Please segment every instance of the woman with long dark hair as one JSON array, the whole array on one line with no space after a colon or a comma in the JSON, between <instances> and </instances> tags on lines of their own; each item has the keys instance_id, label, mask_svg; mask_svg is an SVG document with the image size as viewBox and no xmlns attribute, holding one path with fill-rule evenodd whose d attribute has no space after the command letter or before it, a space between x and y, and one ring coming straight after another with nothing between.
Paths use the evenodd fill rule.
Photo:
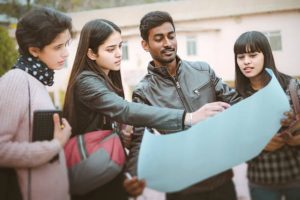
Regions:
<instances>
[{"instance_id":1,"label":"woman with long dark hair","mask_svg":"<svg viewBox=\"0 0 300 200\"><path fill-rule=\"evenodd\" d=\"M251 197L252 200L281 200L284 195L285 200L293 200L300 199L300 135L298 135L285 139L280 134L276 134L265 148L263 152L252 160L248 162L248 169L247 173ZM265 86L270 81L270 75L266 72L266 68L271 69L278 80L282 88L290 99L290 93L288 86L292 78L292 77L278 71L275 64L271 48L267 38L263 33L255 31L251 31L242 34L236 41L234 46L235 62L235 69L236 79L235 83L237 91L244 97L250 96ZM300 82L296 78L298 96L300 99Z\"/></svg>"}]
</instances>

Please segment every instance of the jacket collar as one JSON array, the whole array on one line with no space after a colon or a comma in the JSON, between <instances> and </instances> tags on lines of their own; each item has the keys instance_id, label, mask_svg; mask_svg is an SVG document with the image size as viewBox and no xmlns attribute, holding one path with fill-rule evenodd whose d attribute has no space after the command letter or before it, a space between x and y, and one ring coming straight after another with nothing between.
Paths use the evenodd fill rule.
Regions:
<instances>
[{"instance_id":1,"label":"jacket collar","mask_svg":"<svg viewBox=\"0 0 300 200\"><path fill-rule=\"evenodd\" d=\"M168 67L166 66L159 67L155 67L154 62L155 61L150 61L148 65L148 69L149 73L154 74L155 74L159 75L163 77L170 77L170 75L168 71ZM176 74L177 77L178 73L178 72L181 65L182 61L179 57L180 56L176 56L177 65Z\"/></svg>"}]
</instances>

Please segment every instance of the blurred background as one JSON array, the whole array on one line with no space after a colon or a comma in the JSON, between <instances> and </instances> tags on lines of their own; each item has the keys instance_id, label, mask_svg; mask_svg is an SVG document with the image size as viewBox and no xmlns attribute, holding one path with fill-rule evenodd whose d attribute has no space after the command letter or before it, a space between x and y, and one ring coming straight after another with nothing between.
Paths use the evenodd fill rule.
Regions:
<instances>
[{"instance_id":1,"label":"blurred background","mask_svg":"<svg viewBox=\"0 0 300 200\"><path fill-rule=\"evenodd\" d=\"M98 18L104 18L112 21L121 27L123 39L123 60L121 70L123 77L126 98L130 101L132 89L146 73L147 64L150 60L150 56L142 48L140 44L141 40L138 28L139 22L142 16L149 11L160 10L170 12L175 22L178 44L178 54L182 59L193 60L202 60L208 62L220 77L233 87L234 75L234 62L233 45L238 36L245 31L257 30L263 32L268 38L271 44L276 63L280 71L296 77L300 77L299 52L300 41L299 37L300 29L300 0L252 0L248 1L240 0L212 0L208 1L202 0L91 0L0 0L0 75L12 66L17 55L17 48L14 38L14 32L19 17L32 7L39 6L45 6L55 8L66 13L72 18L76 34L70 46L70 55L64 69L56 72L55 83L49 90L56 106L61 107L64 97L64 92L68 82L68 78L73 62L81 29L86 22Z\"/></svg>"},{"instance_id":2,"label":"blurred background","mask_svg":"<svg viewBox=\"0 0 300 200\"><path fill-rule=\"evenodd\" d=\"M123 44L123 59L121 67L126 97L130 101L133 88L146 73L147 65L151 58L141 47L141 40L138 28L139 22L143 15L151 11L160 10L169 12L174 20L176 28L178 44L178 54L182 59L191 60L202 60L208 62L215 71L217 75L234 88L234 62L233 45L238 36L246 31L256 30L264 33L269 39L278 69L283 72L296 77L300 78L299 53L300 41L299 37L300 29L300 0L210 0L91 0L0 0L0 76L13 65L17 56L17 47L14 37L17 19L30 9L36 6L45 6L54 8L64 12L72 18L76 34L70 46L70 55L64 69L56 72L54 86L47 88L56 106L61 107L73 62L81 29L86 22L98 18L103 18L113 21L122 28ZM245 174L246 164L235 167L235 182L240 200L245 200L249 199ZM164 194L148 190L140 199L164 200Z\"/></svg>"}]
</instances>

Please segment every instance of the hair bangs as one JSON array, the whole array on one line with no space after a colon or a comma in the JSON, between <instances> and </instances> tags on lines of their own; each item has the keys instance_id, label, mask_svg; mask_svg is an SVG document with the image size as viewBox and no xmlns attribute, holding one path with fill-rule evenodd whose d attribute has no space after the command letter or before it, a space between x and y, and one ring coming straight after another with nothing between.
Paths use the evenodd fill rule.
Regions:
<instances>
[{"instance_id":1,"label":"hair bangs","mask_svg":"<svg viewBox=\"0 0 300 200\"><path fill-rule=\"evenodd\" d=\"M262 49L259 44L248 35L242 35L236 42L234 46L234 51L235 55L240 54L249 53L258 52L262 52Z\"/></svg>"}]
</instances>

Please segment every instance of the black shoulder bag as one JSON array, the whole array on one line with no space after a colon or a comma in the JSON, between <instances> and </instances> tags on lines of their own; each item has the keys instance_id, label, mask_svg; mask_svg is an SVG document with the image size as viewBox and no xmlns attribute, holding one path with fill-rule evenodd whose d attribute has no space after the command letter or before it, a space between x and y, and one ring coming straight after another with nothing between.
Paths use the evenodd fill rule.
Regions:
<instances>
[{"instance_id":1,"label":"black shoulder bag","mask_svg":"<svg viewBox=\"0 0 300 200\"><path fill-rule=\"evenodd\" d=\"M16 172L14 168L0 168L0 199L15 200L21 200L22 198L20 190Z\"/></svg>"}]
</instances>

